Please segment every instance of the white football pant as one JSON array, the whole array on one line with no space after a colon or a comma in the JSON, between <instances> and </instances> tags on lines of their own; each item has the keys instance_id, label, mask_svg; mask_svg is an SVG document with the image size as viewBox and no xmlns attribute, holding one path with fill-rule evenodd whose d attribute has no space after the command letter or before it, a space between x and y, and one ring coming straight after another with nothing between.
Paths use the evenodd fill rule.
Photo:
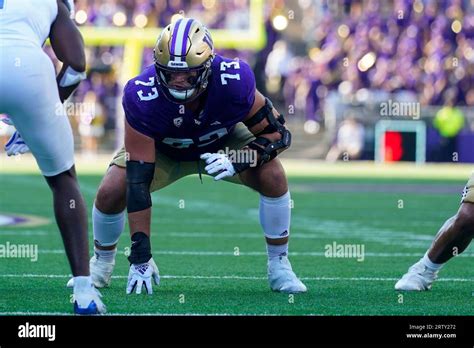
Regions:
<instances>
[{"instance_id":1,"label":"white football pant","mask_svg":"<svg viewBox=\"0 0 474 348\"><path fill-rule=\"evenodd\" d=\"M36 160L41 171L44 176L54 176L71 168L74 164L74 143L72 131L70 124L59 97L54 67L49 57L38 47L25 45L13 46L2 45L0 57L0 112L8 115L30 149Z\"/></svg>"}]
</instances>

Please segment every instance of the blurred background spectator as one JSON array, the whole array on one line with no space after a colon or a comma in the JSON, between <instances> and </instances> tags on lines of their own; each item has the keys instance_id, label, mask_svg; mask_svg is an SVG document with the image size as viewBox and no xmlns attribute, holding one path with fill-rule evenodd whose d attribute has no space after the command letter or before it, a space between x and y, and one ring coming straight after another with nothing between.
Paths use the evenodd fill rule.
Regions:
<instances>
[{"instance_id":1,"label":"blurred background spectator","mask_svg":"<svg viewBox=\"0 0 474 348\"><path fill-rule=\"evenodd\" d=\"M464 127L465 123L465 118L461 109L454 104L457 98L457 91L454 89L449 89L444 93L445 102L443 107L437 112L433 122L434 128L438 131L441 136L441 140L437 155L438 156L437 161L452 161L453 155L456 151L456 143L458 135Z\"/></svg>"},{"instance_id":2,"label":"blurred background spectator","mask_svg":"<svg viewBox=\"0 0 474 348\"><path fill-rule=\"evenodd\" d=\"M80 113L78 130L81 137L81 142L83 146L82 150L85 155L93 155L97 153L99 143L105 132L104 127L106 119L105 114L105 110L102 103L98 101L98 97L94 91L90 90L85 94L83 101L85 105L90 105L92 108L86 108Z\"/></svg>"},{"instance_id":3,"label":"blurred background spectator","mask_svg":"<svg viewBox=\"0 0 474 348\"><path fill-rule=\"evenodd\" d=\"M326 157L326 161L334 162L342 158L345 161L360 159L364 145L365 139L365 133L363 125L358 122L354 116L348 116L340 125L337 134L336 141L330 149Z\"/></svg>"}]
</instances>

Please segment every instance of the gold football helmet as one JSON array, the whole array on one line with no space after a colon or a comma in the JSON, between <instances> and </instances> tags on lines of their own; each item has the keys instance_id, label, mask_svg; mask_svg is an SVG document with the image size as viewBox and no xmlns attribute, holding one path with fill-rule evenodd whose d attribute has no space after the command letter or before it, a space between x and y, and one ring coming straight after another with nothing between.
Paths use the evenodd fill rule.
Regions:
<instances>
[{"instance_id":1,"label":"gold football helmet","mask_svg":"<svg viewBox=\"0 0 474 348\"><path fill-rule=\"evenodd\" d=\"M208 82L208 78L210 74L212 61L214 57L214 47L211 35L207 28L197 20L189 18L182 18L170 24L161 32L154 49L154 61L159 83L162 85L166 96L173 102L179 103L188 102L196 98L206 89ZM177 73L190 73L187 77L187 82L191 87L182 88L170 85L171 75Z\"/></svg>"}]
</instances>

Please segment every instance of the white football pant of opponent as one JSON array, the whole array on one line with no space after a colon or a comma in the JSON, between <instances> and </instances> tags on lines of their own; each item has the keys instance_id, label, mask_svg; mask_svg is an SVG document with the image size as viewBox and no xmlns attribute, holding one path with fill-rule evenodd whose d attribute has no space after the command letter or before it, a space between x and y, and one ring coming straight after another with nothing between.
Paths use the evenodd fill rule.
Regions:
<instances>
[{"instance_id":1,"label":"white football pant of opponent","mask_svg":"<svg viewBox=\"0 0 474 348\"><path fill-rule=\"evenodd\" d=\"M70 17L71 3L60 0L15 0L1 2L0 16L0 113L7 114L34 156L41 171L53 192L55 214L75 280L74 293L74 311L78 314L96 314L106 312L98 292L93 286L88 267L87 219L84 202L77 183L74 166L74 147L72 130L60 98L67 97L85 76L83 66L74 66L74 57L84 57L82 39ZM41 48L48 36L58 57L64 64L57 82L55 70L51 60ZM76 40L79 34L80 45L76 48L67 46ZM71 200L75 200L77 210L68 208Z\"/></svg>"}]
</instances>

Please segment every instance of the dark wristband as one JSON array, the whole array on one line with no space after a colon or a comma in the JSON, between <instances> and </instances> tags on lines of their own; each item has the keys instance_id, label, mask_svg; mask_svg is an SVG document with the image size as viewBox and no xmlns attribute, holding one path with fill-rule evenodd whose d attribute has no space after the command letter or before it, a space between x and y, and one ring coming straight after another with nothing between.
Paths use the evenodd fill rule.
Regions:
<instances>
[{"instance_id":1,"label":"dark wristband","mask_svg":"<svg viewBox=\"0 0 474 348\"><path fill-rule=\"evenodd\" d=\"M148 262L152 258L150 240L146 234L142 232L137 232L132 235L131 239L132 243L131 249L131 253L128 259L131 264L140 264Z\"/></svg>"}]
</instances>

